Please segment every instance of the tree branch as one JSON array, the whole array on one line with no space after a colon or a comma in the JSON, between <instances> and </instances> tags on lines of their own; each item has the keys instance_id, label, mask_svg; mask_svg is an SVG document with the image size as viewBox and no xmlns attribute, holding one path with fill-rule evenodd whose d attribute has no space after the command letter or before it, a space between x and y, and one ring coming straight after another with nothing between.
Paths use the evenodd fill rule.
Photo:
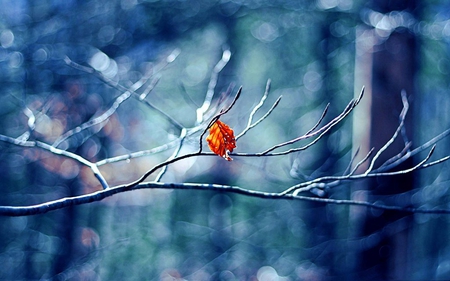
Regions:
<instances>
[{"instance_id":1,"label":"tree branch","mask_svg":"<svg viewBox=\"0 0 450 281\"><path fill-rule=\"evenodd\" d=\"M36 147L57 155L72 159L90 168L104 189L79 196L68 197L29 206L0 206L0 216L20 216L40 214L70 206L80 205L100 201L115 194L138 189L189 189L226 192L264 199L276 199L319 202L328 204L360 206L384 210L392 210L413 213L436 214L450 214L450 209L426 209L418 207L407 207L377 204L371 202L300 195L305 192L310 192L316 188L323 189L339 186L346 182L375 177L385 177L409 173L443 163L450 159L448 156L429 162L435 149L436 143L450 134L450 128L421 146L411 151L411 143L405 137L404 122L409 106L406 94L402 92L403 109L399 117L399 124L396 131L383 147L378 150L363 173L357 174L357 169L369 160L370 156L374 153L373 149L351 169L356 153L350 160L350 164L342 176L324 176L294 185L280 192L265 192L236 186L194 183L166 183L160 182L171 164L188 158L204 156L216 156L211 152L203 152L203 138L208 130L220 117L229 112L236 104L242 93L242 87L240 87L228 106L223 106L225 101L231 97L231 85L211 107L219 73L228 62L231 54L229 50L225 50L220 61L214 67L203 104L197 111L195 126L191 128L186 128L161 110L154 107L146 98L156 85L159 78L154 78L141 95L136 92L153 76L149 71L137 82L128 89L112 81L92 68L79 65L66 58L66 63L75 68L94 75L107 84L122 92L110 107L99 116L63 134L51 145L38 141L30 141L26 135L16 138L0 135L0 141L23 147ZM132 95L152 109L157 111L180 131L178 138L161 146L101 160L93 163L74 153L58 148L61 143L80 132L105 121ZM304 150L317 143L320 139L348 116L360 102L364 94L364 87L357 99L350 101L343 111L326 124L320 126L328 111L329 105L326 106L318 121L304 134L288 141L278 143L260 153L248 153L244 152L229 154L236 157L257 157L280 156ZM135 180L126 184L110 187L98 169L99 166L138 157L155 154L172 148L176 148L168 159L155 165ZM270 91L271 80L268 80L263 96L250 112L246 126L241 133L237 135L236 141L271 115L281 101L281 96L277 98L269 110L254 122L254 117L266 101ZM392 144L399 134L403 135L405 146L403 150L374 170L375 162L384 151ZM390 170L419 152L431 148L426 157L413 167L397 171ZM195 139L199 147L196 151L182 155L179 154L187 139ZM25 113L28 118L28 130L32 132L36 119L34 113L25 106ZM276 150L308 139L312 139L308 144L276 153ZM167 58L166 63L172 62L179 53L175 53ZM148 177L158 172L153 182L144 182Z\"/></svg>"},{"instance_id":2,"label":"tree branch","mask_svg":"<svg viewBox=\"0 0 450 281\"><path fill-rule=\"evenodd\" d=\"M12 144L19 146L28 147L35 147L43 149L47 151L56 155L60 155L74 160L90 168L97 179L100 183L104 189L108 188L108 184L107 182L99 170L97 165L78 155L74 153L69 152L65 150L59 149L43 142L37 141L25 141L17 139L2 135L0 135L0 141L6 142Z\"/></svg>"},{"instance_id":3,"label":"tree branch","mask_svg":"<svg viewBox=\"0 0 450 281\"><path fill-rule=\"evenodd\" d=\"M128 91L137 99L152 109L158 112L161 116L178 129L181 130L183 127L179 122L174 119L165 112L158 108L148 101L144 99L141 99L141 95L130 89L128 89L120 84L115 82L104 76L101 72L97 71L92 68L80 65L74 62L67 56L65 59L66 64L74 68L93 75L95 76L108 85L122 92L126 92Z\"/></svg>"},{"instance_id":4,"label":"tree branch","mask_svg":"<svg viewBox=\"0 0 450 281\"><path fill-rule=\"evenodd\" d=\"M450 214L450 210L437 208L429 209L410 207L404 207L380 204L363 201L313 197L266 192L246 189L236 186L210 184L188 183L170 183L144 182L131 187L127 185L122 185L99 191L90 194L64 198L40 204L29 206L0 206L0 216L25 216L48 213L47 212L72 206L82 205L102 200L115 194L140 189L170 189L175 190L179 189L186 190L216 191L234 193L246 196L264 199L291 200L317 202L329 204L344 205L349 205L366 207L383 210L391 210L409 213L436 214Z\"/></svg>"}]
</instances>

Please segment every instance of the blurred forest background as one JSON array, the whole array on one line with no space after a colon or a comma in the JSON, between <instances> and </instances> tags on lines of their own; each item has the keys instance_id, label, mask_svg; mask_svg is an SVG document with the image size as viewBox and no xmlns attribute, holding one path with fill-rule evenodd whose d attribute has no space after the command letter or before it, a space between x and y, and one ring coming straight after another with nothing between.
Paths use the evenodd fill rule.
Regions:
<instances>
[{"instance_id":1,"label":"blurred forest background","mask_svg":"<svg viewBox=\"0 0 450 281\"><path fill-rule=\"evenodd\" d=\"M450 2L442 0L415 1L359 0L274 1L136 0L86 1L64 0L14 1L0 0L0 134L18 137L29 131L29 138L54 143L59 136L105 111L121 93L93 76L68 66L63 60L67 56L76 63L92 67L116 83L129 87L148 73L158 83L147 99L185 127L194 126L197 109L203 101L214 66L221 59L223 50L231 50L231 59L219 75L216 94L226 90L231 83L244 86L242 96L232 111L222 119L238 132L245 127L248 114L264 92L267 79L273 80L266 111L280 94L284 97L272 115L237 143L237 152L257 152L306 132L317 120L327 103L331 103L329 119L340 112L364 84L368 91L360 107L344 123L307 151L280 157L259 158L237 157L231 163L217 157L190 158L170 166L162 181L229 184L264 191L281 191L296 183L323 175L341 175L348 166L352 154L359 146L363 152L386 141L398 125L401 89L406 90L412 104L406 132L415 147L450 127L449 75L450 71ZM354 207L292 201L256 199L234 194L188 190L138 190L116 195L99 202L27 217L0 217L0 280L272 280L441 280L450 278L450 216L411 214ZM0 205L27 205L90 192L101 188L88 169L72 161L35 148L25 148L0 142ZM118 108L105 125L70 138L59 146L94 161L156 147L171 141L179 134L172 124L136 99L130 99ZM401 206L450 208L448 163L402 177L344 184L328 192L327 197L359 199ZM148 156L100 166L111 186L133 181L154 165L168 158L172 149ZM438 144L436 155L449 155L450 147L447 139ZM37 116L34 131L27 130L28 110ZM198 142L185 144L182 153L194 151ZM179 55L167 66L167 58L174 58L174 52Z\"/></svg>"}]
</instances>

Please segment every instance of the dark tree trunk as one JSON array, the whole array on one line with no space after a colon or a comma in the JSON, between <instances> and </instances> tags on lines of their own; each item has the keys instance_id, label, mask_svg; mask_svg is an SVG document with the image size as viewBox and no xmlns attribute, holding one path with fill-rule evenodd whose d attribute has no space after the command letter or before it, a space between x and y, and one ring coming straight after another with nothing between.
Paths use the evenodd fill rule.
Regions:
<instances>
[{"instance_id":1,"label":"dark tree trunk","mask_svg":"<svg viewBox=\"0 0 450 281\"><path fill-rule=\"evenodd\" d=\"M377 151L391 138L399 123L399 114L402 110L401 91L405 89L410 101L414 94L414 80L417 67L417 40L414 34L405 28L397 28L388 34L375 28L365 29L357 40L357 65L356 70L357 82L366 85L365 107L361 117L368 120L360 131L356 127L354 134L359 134L365 131L367 135L356 135L363 143L354 143L363 147L361 156L372 147ZM404 279L408 277L409 264L408 245L411 217L397 212L367 210L362 211L358 210L355 222L359 223L361 228L356 233L363 242L355 252L354 262L356 267L354 272L359 272L365 280L377 280ZM400 194L413 189L413 179L412 174L394 177L373 179L356 186L367 191L362 193L364 198L355 198L388 204L407 205L409 202L401 202L395 199L395 194ZM412 14L417 13L417 3L413 1L399 1L373 0L371 4L375 11L389 15L388 13L395 10L407 12ZM381 156L376 163L380 164L397 154L403 149L405 140L401 134L395 141ZM406 121L406 136L410 141L413 135L412 114L410 109ZM411 161L396 169L411 167ZM357 118L355 123L357 127L361 119Z\"/></svg>"}]
</instances>

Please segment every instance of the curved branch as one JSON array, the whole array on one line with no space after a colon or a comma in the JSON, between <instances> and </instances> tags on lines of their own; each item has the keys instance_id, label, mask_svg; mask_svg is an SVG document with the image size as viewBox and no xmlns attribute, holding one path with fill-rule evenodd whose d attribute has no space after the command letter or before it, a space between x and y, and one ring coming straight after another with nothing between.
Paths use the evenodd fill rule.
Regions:
<instances>
[{"instance_id":1,"label":"curved branch","mask_svg":"<svg viewBox=\"0 0 450 281\"><path fill-rule=\"evenodd\" d=\"M47 212L71 206L81 205L98 201L119 193L139 189L181 189L211 191L216 191L234 193L256 198L267 199L289 200L308 201L340 205L348 205L359 206L383 210L392 210L410 213L435 214L450 214L450 209L428 209L409 207L404 207L380 204L363 201L326 198L311 197L288 194L272 193L246 189L237 186L233 186L210 184L186 183L169 183L147 182L130 187L127 185L122 185L108 189L85 195L64 198L40 204L29 206L0 206L0 216L26 216L47 213Z\"/></svg>"},{"instance_id":2,"label":"curved branch","mask_svg":"<svg viewBox=\"0 0 450 281\"><path fill-rule=\"evenodd\" d=\"M99 170L97 165L91 162L77 154L60 149L57 148L43 142L37 141L24 141L19 139L15 139L4 135L0 135L0 141L7 142L16 145L26 147L37 147L48 151L54 154L64 156L72 159L90 168L95 176L102 186L105 189L109 187L107 182Z\"/></svg>"}]
</instances>

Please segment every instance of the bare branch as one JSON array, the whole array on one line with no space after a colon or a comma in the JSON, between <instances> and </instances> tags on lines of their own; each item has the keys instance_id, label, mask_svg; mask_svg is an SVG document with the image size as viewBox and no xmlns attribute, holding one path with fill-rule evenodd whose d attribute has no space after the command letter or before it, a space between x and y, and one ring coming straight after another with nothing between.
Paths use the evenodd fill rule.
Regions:
<instances>
[{"instance_id":1,"label":"bare branch","mask_svg":"<svg viewBox=\"0 0 450 281\"><path fill-rule=\"evenodd\" d=\"M426 157L418 164L411 168L398 171L388 172L371 173L367 174L366 173L362 174L353 175L352 173L342 176L328 176L317 178L313 180L301 183L293 186L280 193L281 194L287 194L295 191L295 195L301 192L305 192L309 191L313 188L321 187L330 186L329 182L335 182L330 185L338 185L343 181L365 179L365 178L382 177L392 176L410 173L412 172L429 166L425 166L425 163L429 160L435 149L434 145ZM439 163L450 159L446 157L446 160L442 159ZM367 159L366 156L363 160Z\"/></svg>"},{"instance_id":2,"label":"bare branch","mask_svg":"<svg viewBox=\"0 0 450 281\"><path fill-rule=\"evenodd\" d=\"M217 117L219 117L229 112L235 104L239 98L242 92L242 85L238 90L230 105L226 108L221 110Z\"/></svg>"},{"instance_id":3,"label":"bare branch","mask_svg":"<svg viewBox=\"0 0 450 281\"><path fill-rule=\"evenodd\" d=\"M292 144L296 143L296 142L310 138L315 136L321 133L327 132L326 127L332 128L329 126L332 122L329 123L317 131L313 133L312 133L319 125L323 120L324 119L329 108L329 105L327 105L319 119L314 126L310 129L303 135L301 136L285 142L275 145L259 154L263 155L267 155L272 151L278 148ZM322 136L318 135L320 136L316 139L318 140ZM283 154L278 154L281 155Z\"/></svg>"},{"instance_id":4,"label":"bare branch","mask_svg":"<svg viewBox=\"0 0 450 281\"><path fill-rule=\"evenodd\" d=\"M443 132L430 140L424 144L407 153L403 156L397 160L393 162L388 165L382 166L374 171L376 172L381 171L389 170L399 165L405 161L418 153L423 151L434 145L438 142L450 135L450 129L448 129Z\"/></svg>"},{"instance_id":5,"label":"bare branch","mask_svg":"<svg viewBox=\"0 0 450 281\"><path fill-rule=\"evenodd\" d=\"M160 79L160 77L159 76L154 78L139 97L140 100L143 100L147 98L148 94L150 94L152 91L156 86Z\"/></svg>"},{"instance_id":6,"label":"bare branch","mask_svg":"<svg viewBox=\"0 0 450 281\"><path fill-rule=\"evenodd\" d=\"M68 131L56 139L53 144L54 147L58 147L62 143L69 138L85 130L94 126L102 123L108 120L116 111L122 103L128 99L131 95L131 93L127 91L116 98L112 106L101 115L82 124L73 129Z\"/></svg>"},{"instance_id":7,"label":"bare branch","mask_svg":"<svg viewBox=\"0 0 450 281\"><path fill-rule=\"evenodd\" d=\"M256 122L252 123L253 122L253 118L256 113L264 104L265 100L266 100L270 90L271 80L269 79L266 84L265 92L264 93L260 101L252 110L249 116L248 120L247 125L242 132L238 135L237 135L235 139L237 140L243 136L251 129L256 126L270 115L272 112L278 105L282 97L282 96L278 97L278 98L274 103L270 109L259 119Z\"/></svg>"},{"instance_id":8,"label":"bare branch","mask_svg":"<svg viewBox=\"0 0 450 281\"><path fill-rule=\"evenodd\" d=\"M201 124L204 120L204 116L207 111L209 110L214 94L218 79L219 74L227 64L231 58L231 54L230 50L227 49L223 51L221 60L216 64L212 72L210 80L208 85L208 89L202 106L201 107L197 109L197 119L196 123L197 125Z\"/></svg>"},{"instance_id":9,"label":"bare branch","mask_svg":"<svg viewBox=\"0 0 450 281\"><path fill-rule=\"evenodd\" d=\"M401 158L410 151L410 149L412 146L412 142L407 142L409 143L405 143L405 145L403 149L396 155L392 157L386 161L376 169L378 171L385 170L385 167L396 161Z\"/></svg>"},{"instance_id":10,"label":"bare branch","mask_svg":"<svg viewBox=\"0 0 450 281\"><path fill-rule=\"evenodd\" d=\"M171 160L175 159L178 155L182 147L184 141L187 135L187 129L183 128L179 137L179 141L178 145L176 149L173 153L167 160ZM168 168L167 164L166 167L165 165L157 176L155 180L155 182L159 182L167 170L167 166Z\"/></svg>"},{"instance_id":11,"label":"bare branch","mask_svg":"<svg viewBox=\"0 0 450 281\"><path fill-rule=\"evenodd\" d=\"M92 68L80 65L74 62L67 56L65 59L66 64L74 68L85 72L91 74L95 76L108 85L120 91L125 92L129 91L135 98L142 102L149 107L156 111L164 118L170 123L178 129L180 130L184 127L181 124L166 113L152 104L148 101L144 99L141 99L139 94L134 91L130 90L118 83L113 81L105 76L101 73Z\"/></svg>"},{"instance_id":12,"label":"bare branch","mask_svg":"<svg viewBox=\"0 0 450 281\"><path fill-rule=\"evenodd\" d=\"M179 146L182 139L184 140L190 138L194 135L198 133L199 131L204 130L204 125L200 125L195 127L186 129L186 137L183 138L179 137L164 144L147 150L143 150L113 157L104 159L97 162L96 163L97 166L102 166L107 164L119 162L128 160L152 155L166 151L175 147ZM181 132L180 135L181 137Z\"/></svg>"},{"instance_id":13,"label":"bare branch","mask_svg":"<svg viewBox=\"0 0 450 281\"><path fill-rule=\"evenodd\" d=\"M359 96L356 100L351 100L343 112L319 129L317 131L313 132L318 126L324 118L328 110L328 104L323 112L317 123L305 134L301 136L286 142L275 145L268 149L260 153L244 154L245 153L237 154L231 154L237 156L277 156L284 155L307 149L308 148L316 143L330 130L348 116L359 103L363 96L364 92L364 86ZM314 137L319 136L307 145L297 148L295 148L280 152L272 153L271 152L278 148L288 145L293 144L299 141Z\"/></svg>"},{"instance_id":14,"label":"bare branch","mask_svg":"<svg viewBox=\"0 0 450 281\"><path fill-rule=\"evenodd\" d=\"M229 104L225 106L231 98L232 85L212 104L219 75L230 59L231 52L225 49L220 60L213 69L203 104L196 111L197 116L194 127L190 128L185 127L161 110L155 107L146 99L159 80L156 76L140 95L135 91L145 86L154 74L150 70L128 89L111 80L93 68L80 65L66 58L66 63L76 69L92 74L108 85L122 92L110 107L99 116L63 134L54 142L53 146L40 141L28 141L29 135L34 128L36 117L34 113L26 107L24 113L28 118L28 132L17 138L0 135L0 141L23 147L37 147L53 154L72 159L90 168L102 186L104 190L78 196L68 197L31 206L0 206L0 215L9 216L19 216L40 214L70 206L80 205L98 201L118 193L139 189L190 189L236 193L246 196L260 198L319 202L330 204L359 206L384 210L393 210L412 213L437 214L450 214L450 209L429 209L386 205L363 201L318 197L310 193L306 196L299 194L319 189L324 190L341 185L346 182L376 177L385 177L409 173L439 164L450 159L449 155L429 163L437 142L450 134L450 129L444 132L423 145L411 151L411 142L407 141L404 123L409 106L406 94L402 92L403 109L399 117L399 125L390 139L375 154L364 173L357 174L359 168L368 161L374 152L373 148L351 169L357 153L350 159L350 165L341 176L324 176L293 185L280 192L266 192L235 186L193 183L164 183L160 182L171 164L193 157L216 155L210 152L203 152L203 137L211 126L223 115L228 113L236 104L242 92L241 86ZM74 153L58 148L60 144L69 138L95 125L101 124L108 120L117 110L124 101L128 100L131 96L155 110L181 132L176 139L158 147L109 158L93 163ZM357 99L349 102L343 111L326 124L322 124L330 105L326 106L317 122L304 134L287 141L279 143L259 153L236 153L230 155L244 157L262 157L286 155L306 149L315 144L347 117L360 102L364 94L364 87ZM134 181L121 185L110 187L97 167L104 165L133 158L151 155L175 148L170 157L152 167ZM268 80L262 97L250 112L246 126L236 139L240 138L268 117L280 103L281 95L273 104L270 109L256 121L253 120L266 101L270 91L271 80ZM381 164L378 169L374 169L375 163L401 133L406 146L400 153ZM412 167L397 171L389 171L419 152L431 148L424 159ZM198 144L198 150L180 156L181 150L186 141L194 141ZM310 140L306 145L277 152L275 150L297 143L303 140ZM178 55L178 51L173 53L167 58L164 66L172 62ZM157 174L153 182L145 182L148 177Z\"/></svg>"},{"instance_id":15,"label":"bare branch","mask_svg":"<svg viewBox=\"0 0 450 281\"><path fill-rule=\"evenodd\" d=\"M349 175L353 175L363 163L367 161L372 154L374 150L374 148L372 148L366 155L365 157L358 162L349 174Z\"/></svg>"},{"instance_id":16,"label":"bare branch","mask_svg":"<svg viewBox=\"0 0 450 281\"><path fill-rule=\"evenodd\" d=\"M157 147L147 150L143 150L131 153L109 158L101 160L96 163L97 166L102 166L108 164L127 160L151 155L156 154L181 145L180 143L186 139L187 139L198 133L198 132L203 130L203 136L209 127L202 124L199 125L192 128L186 128L188 129L183 128L181 131L186 130L186 136L182 137L182 131L179 135L181 136L176 139ZM236 100L239 96L235 96L233 104L234 104ZM208 155L207 153L203 153L203 155ZM221 113L220 115L225 114Z\"/></svg>"},{"instance_id":17,"label":"bare branch","mask_svg":"<svg viewBox=\"0 0 450 281\"><path fill-rule=\"evenodd\" d=\"M273 111L278 105L281 100L282 96L279 96L277 99L268 111L259 119L255 122L245 128L236 138L236 140L243 136L247 132L251 129L255 127L270 115Z\"/></svg>"},{"instance_id":18,"label":"bare branch","mask_svg":"<svg viewBox=\"0 0 450 281\"><path fill-rule=\"evenodd\" d=\"M99 116L65 133L58 138L53 144L54 147L58 147L61 143L75 134L76 134L91 127L102 123L109 119L113 115L123 102L127 100L131 95L132 92L134 92L143 86L151 77L153 71L150 69L148 69L145 75L139 80L131 86L129 90L125 91L124 93L117 97L111 107ZM153 90L157 83L158 79L154 79L150 85L146 89L143 94L140 95L139 99L145 99L145 98L151 90Z\"/></svg>"},{"instance_id":19,"label":"bare branch","mask_svg":"<svg viewBox=\"0 0 450 281\"><path fill-rule=\"evenodd\" d=\"M43 142L37 141L24 141L6 136L0 134L0 141L7 142L18 146L29 147L35 147L43 149L48 151L54 154L63 156L74 160L90 168L95 176L98 180L104 189L108 188L107 182L99 170L97 165L78 155L67 151L56 148Z\"/></svg>"},{"instance_id":20,"label":"bare branch","mask_svg":"<svg viewBox=\"0 0 450 281\"><path fill-rule=\"evenodd\" d=\"M242 135L244 135L248 130L251 126L253 121L253 118L256 113L264 104L264 103L268 96L270 89L271 84L271 80L269 78L266 83L265 91L261 99L257 105L255 105L250 114L248 120L247 125L243 132L235 138L237 139Z\"/></svg>"},{"instance_id":21,"label":"bare branch","mask_svg":"<svg viewBox=\"0 0 450 281\"><path fill-rule=\"evenodd\" d=\"M370 164L365 173L366 174L370 173L372 171L376 161L383 152L393 143L404 126L405 119L409 108L409 105L405 92L402 92L402 98L403 108L399 118L400 120L399 126L398 126L396 130L392 136L386 143L382 148L380 148L371 161Z\"/></svg>"},{"instance_id":22,"label":"bare branch","mask_svg":"<svg viewBox=\"0 0 450 281\"><path fill-rule=\"evenodd\" d=\"M138 189L180 189L229 192L257 198L268 199L308 201L340 205L350 205L366 207L384 210L392 210L410 213L437 214L450 214L450 209L428 209L408 207L385 205L363 201L326 198L311 197L287 194L272 193L246 189L237 186L233 186L210 184L188 183L170 183L144 182L131 187L127 185L122 185L99 191L86 195L68 197L36 205L28 206L0 206L0 216L26 216L46 213L50 211L72 206L80 205L100 201L115 194Z\"/></svg>"}]
</instances>

